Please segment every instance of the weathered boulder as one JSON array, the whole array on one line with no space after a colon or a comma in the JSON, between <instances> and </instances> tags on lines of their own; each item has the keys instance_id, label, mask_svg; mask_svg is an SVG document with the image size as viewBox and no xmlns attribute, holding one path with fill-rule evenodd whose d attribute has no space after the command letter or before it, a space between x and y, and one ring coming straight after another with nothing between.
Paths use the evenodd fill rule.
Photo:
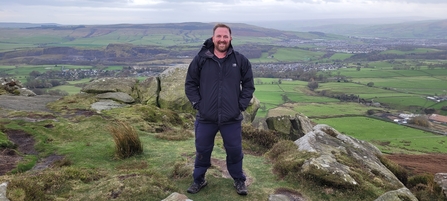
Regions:
<instances>
[{"instance_id":1,"label":"weathered boulder","mask_svg":"<svg viewBox=\"0 0 447 201\"><path fill-rule=\"evenodd\" d=\"M26 88L24 88L20 81L10 78L0 78L1 82L0 89L0 95L5 94L11 94L23 96L36 96L36 94L32 91Z\"/></svg>"},{"instance_id":2,"label":"weathered boulder","mask_svg":"<svg viewBox=\"0 0 447 201\"><path fill-rule=\"evenodd\" d=\"M109 99L124 103L131 103L135 102L135 99L128 94L123 92L106 92L108 93L97 94L96 97L100 99Z\"/></svg>"},{"instance_id":3,"label":"weathered boulder","mask_svg":"<svg viewBox=\"0 0 447 201\"><path fill-rule=\"evenodd\" d=\"M294 142L298 147L299 151L315 153L312 157L306 159L300 169L300 174L310 175L317 178L325 183L348 187L355 187L362 183L367 182L367 180L360 181L358 175L368 175L369 179L375 184L380 184L380 186L386 186L386 189L399 189L399 193L407 191L409 192L393 173L382 164L378 157L382 154L379 149L367 142L356 139L342 134L330 126L322 124L318 124L309 132ZM409 193L410 200L417 199ZM390 192L390 196L394 193Z\"/></svg>"},{"instance_id":4,"label":"weathered boulder","mask_svg":"<svg viewBox=\"0 0 447 201\"><path fill-rule=\"evenodd\" d=\"M24 88L20 88L20 89L15 90L19 92L19 94L17 95L24 96L36 96L36 94L32 91L28 89Z\"/></svg>"},{"instance_id":5,"label":"weathered boulder","mask_svg":"<svg viewBox=\"0 0 447 201\"><path fill-rule=\"evenodd\" d=\"M268 129L277 131L281 134L284 136L281 138L292 140L296 140L301 137L306 133L312 131L312 127L313 127L312 123L309 118L301 114L297 113L295 116L291 116L287 115L283 116L271 117L267 118L266 121Z\"/></svg>"},{"instance_id":6,"label":"weathered boulder","mask_svg":"<svg viewBox=\"0 0 447 201\"><path fill-rule=\"evenodd\" d=\"M243 112L242 113L244 117L243 122L241 123L246 124L251 124L254 120L257 112L260 107L260 100L258 100L253 94L253 98L251 100L249 105L245 111Z\"/></svg>"},{"instance_id":7,"label":"weathered boulder","mask_svg":"<svg viewBox=\"0 0 447 201\"><path fill-rule=\"evenodd\" d=\"M159 106L158 102L158 98L160 91L160 82L158 77L149 77L143 81L139 83L138 92L142 105L143 104L158 106Z\"/></svg>"},{"instance_id":8,"label":"weathered boulder","mask_svg":"<svg viewBox=\"0 0 447 201\"><path fill-rule=\"evenodd\" d=\"M119 77L121 78L101 78L93 81L88 84L81 89L81 92L97 94L105 93L110 92L122 92L127 94L131 96L136 99L138 95L137 94L136 86L138 82L138 80L134 78L123 78Z\"/></svg>"},{"instance_id":9,"label":"weathered boulder","mask_svg":"<svg viewBox=\"0 0 447 201\"><path fill-rule=\"evenodd\" d=\"M447 173L436 173L434 177L434 180L442 189L446 198L447 198Z\"/></svg>"},{"instance_id":10,"label":"weathered boulder","mask_svg":"<svg viewBox=\"0 0 447 201\"><path fill-rule=\"evenodd\" d=\"M120 103L113 100L109 100L107 99L105 100L101 100L96 102L91 105L91 108L99 112L103 110L106 110L114 108L118 108L127 106L127 104Z\"/></svg>"},{"instance_id":11,"label":"weathered boulder","mask_svg":"<svg viewBox=\"0 0 447 201\"><path fill-rule=\"evenodd\" d=\"M376 199L373 201L399 201L403 200L408 201L418 201L418 199L413 195L409 189L405 188L401 188L396 190L387 192Z\"/></svg>"},{"instance_id":12,"label":"weathered boulder","mask_svg":"<svg viewBox=\"0 0 447 201\"><path fill-rule=\"evenodd\" d=\"M161 201L191 201L193 200L189 199L188 198L186 195L177 193L178 192L175 192L173 193L166 198Z\"/></svg>"},{"instance_id":13,"label":"weathered boulder","mask_svg":"<svg viewBox=\"0 0 447 201\"><path fill-rule=\"evenodd\" d=\"M0 186L0 201L8 201L10 200L6 197L7 187L8 183L6 181L5 183L1 183Z\"/></svg>"},{"instance_id":14,"label":"weathered boulder","mask_svg":"<svg viewBox=\"0 0 447 201\"><path fill-rule=\"evenodd\" d=\"M185 82L188 65L178 65L169 68L163 72L159 75L160 85L160 91L158 99L158 104L160 108L166 109L170 109L175 111L184 112L193 112L194 110L191 105L185 94Z\"/></svg>"}]
</instances>

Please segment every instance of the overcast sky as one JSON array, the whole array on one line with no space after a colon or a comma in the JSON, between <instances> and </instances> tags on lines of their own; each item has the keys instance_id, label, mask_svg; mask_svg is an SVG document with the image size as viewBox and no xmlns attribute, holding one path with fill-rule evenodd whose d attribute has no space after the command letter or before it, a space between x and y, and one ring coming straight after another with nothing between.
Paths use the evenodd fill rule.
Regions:
<instances>
[{"instance_id":1,"label":"overcast sky","mask_svg":"<svg viewBox=\"0 0 447 201\"><path fill-rule=\"evenodd\" d=\"M207 22L240 22L286 20L325 19L344 18L368 18L401 17L411 16L423 19L447 19L447 0L255 0L144 0L0 0L0 22L52 23L68 25L89 24L109 24L130 23L134 24L149 23Z\"/></svg>"}]
</instances>

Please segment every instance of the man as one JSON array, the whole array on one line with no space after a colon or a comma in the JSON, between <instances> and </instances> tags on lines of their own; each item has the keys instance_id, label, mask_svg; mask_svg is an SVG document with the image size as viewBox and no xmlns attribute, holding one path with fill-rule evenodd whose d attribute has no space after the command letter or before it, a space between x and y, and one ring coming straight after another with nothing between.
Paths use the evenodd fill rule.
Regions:
<instances>
[{"instance_id":1,"label":"man","mask_svg":"<svg viewBox=\"0 0 447 201\"><path fill-rule=\"evenodd\" d=\"M224 24L218 24L214 26L212 38L205 41L200 51L194 58L190 64L188 70L185 83L185 91L186 95L193 106L197 111L195 125L195 139L196 155L193 176L194 181L187 191L189 193L196 193L206 186L205 174L207 170L211 165L211 155L214 145L215 136L219 130L224 143L227 156L226 158L227 168L231 176L234 180L234 186L239 195L247 195L247 190L245 184L246 177L243 172L242 165L243 159L242 144L241 123L243 118L242 113L247 108L255 90L252 71L251 64L247 58L233 49L231 42L232 39L230 27Z\"/></svg>"}]
</instances>

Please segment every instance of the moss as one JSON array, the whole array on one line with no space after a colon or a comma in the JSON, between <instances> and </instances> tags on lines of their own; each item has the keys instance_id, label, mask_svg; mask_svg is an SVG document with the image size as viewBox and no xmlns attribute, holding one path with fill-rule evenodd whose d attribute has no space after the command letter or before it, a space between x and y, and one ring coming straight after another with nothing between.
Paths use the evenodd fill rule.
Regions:
<instances>
[{"instance_id":1,"label":"moss","mask_svg":"<svg viewBox=\"0 0 447 201\"><path fill-rule=\"evenodd\" d=\"M285 177L291 174L299 174L301 168L305 161L309 159L318 155L319 154L308 152L303 152L299 151L297 146L291 141L283 140L275 144L265 155L268 158L273 161L273 169L276 174L280 177Z\"/></svg>"},{"instance_id":2,"label":"moss","mask_svg":"<svg viewBox=\"0 0 447 201\"><path fill-rule=\"evenodd\" d=\"M80 181L86 183L97 180L103 177L103 175L100 171L93 169L66 167L65 168L55 169L50 169L37 173L39 174L23 173L14 175L8 185L8 189L7 196L12 200L52 200L56 199L52 195L61 193L61 191L67 191L72 188L73 183L70 181Z\"/></svg>"}]
</instances>

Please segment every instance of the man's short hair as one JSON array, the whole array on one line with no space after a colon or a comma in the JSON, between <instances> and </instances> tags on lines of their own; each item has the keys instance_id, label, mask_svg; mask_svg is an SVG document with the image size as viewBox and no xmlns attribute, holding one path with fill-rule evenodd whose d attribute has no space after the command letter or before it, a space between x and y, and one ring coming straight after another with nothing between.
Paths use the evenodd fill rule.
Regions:
<instances>
[{"instance_id":1,"label":"man's short hair","mask_svg":"<svg viewBox=\"0 0 447 201\"><path fill-rule=\"evenodd\" d=\"M216 29L219 28L226 28L230 31L229 32L231 36L231 29L228 25L221 23L219 23L215 25L213 29L213 36L214 34Z\"/></svg>"}]
</instances>

